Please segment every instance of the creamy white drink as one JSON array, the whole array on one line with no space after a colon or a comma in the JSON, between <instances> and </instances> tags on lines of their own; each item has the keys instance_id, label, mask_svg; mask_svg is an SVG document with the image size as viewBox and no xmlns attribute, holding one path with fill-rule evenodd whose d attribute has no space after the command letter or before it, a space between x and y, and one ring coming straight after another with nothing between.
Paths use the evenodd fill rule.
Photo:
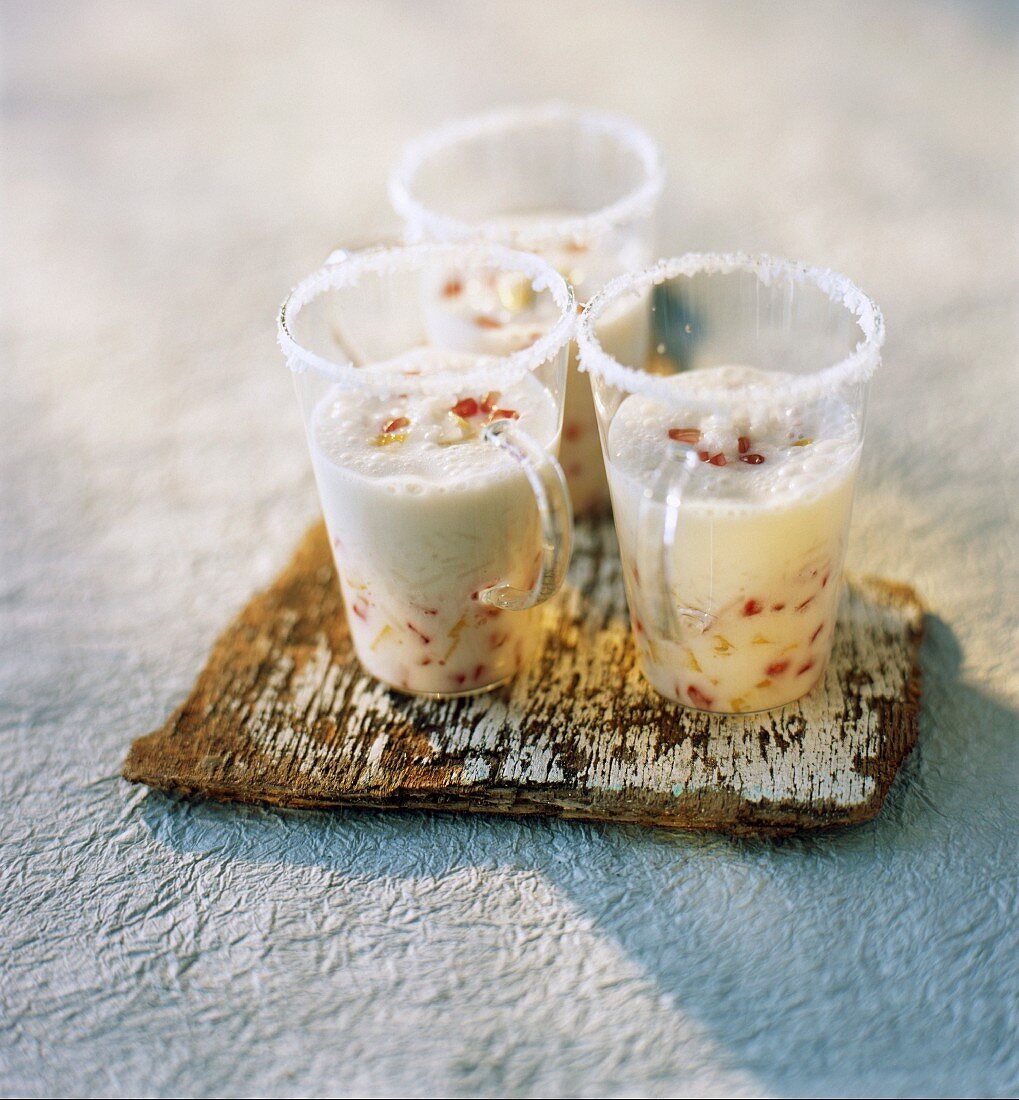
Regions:
<instances>
[{"instance_id":1,"label":"creamy white drink","mask_svg":"<svg viewBox=\"0 0 1019 1100\"><path fill-rule=\"evenodd\" d=\"M438 346L501 356L530 343L547 319L548 298L540 305L529 283L519 275L493 275L467 280L454 276L433 281L425 289L425 314L429 340ZM567 376L560 455L575 513L581 516L603 512L607 503L607 488L590 382L577 371L577 347L572 343ZM560 272L574 288L579 307L615 273L640 263L644 257L633 241L620 253L578 243L567 242L542 248L539 253ZM650 294L612 306L599 321L597 331L603 349L623 363L638 366L646 359L650 344ZM506 218L497 223L507 240L527 231L529 226L565 217L553 212L529 217Z\"/></svg>"},{"instance_id":2,"label":"creamy white drink","mask_svg":"<svg viewBox=\"0 0 1019 1100\"><path fill-rule=\"evenodd\" d=\"M675 405L636 395L626 396L612 420L607 439L607 466L632 621L644 671L658 693L686 705L719 712L755 711L788 703L809 691L825 670L836 617L845 545L859 451L860 429L852 410L835 396L801 409L767 395L788 385L791 376L744 367L716 367L677 376ZM746 402L734 398L725 416L697 411L698 389L746 391ZM675 535L667 537L666 497L670 492L675 505Z\"/></svg>"},{"instance_id":3,"label":"creamy white drink","mask_svg":"<svg viewBox=\"0 0 1019 1100\"><path fill-rule=\"evenodd\" d=\"M536 500L524 472L511 457L481 436L485 423L507 418L553 454L559 429L556 405L548 392L530 373L502 393L459 393L441 397L400 393L400 379L474 364L476 358L422 347L372 369L393 375L393 394L383 397L357 390L331 389L315 408L308 425L313 463L356 651L364 667L378 679L402 691L450 695L484 690L510 678L525 664L539 636L540 609L510 611L491 606L482 598L486 589L503 583L528 590L541 570L542 537Z\"/></svg>"}]
</instances>

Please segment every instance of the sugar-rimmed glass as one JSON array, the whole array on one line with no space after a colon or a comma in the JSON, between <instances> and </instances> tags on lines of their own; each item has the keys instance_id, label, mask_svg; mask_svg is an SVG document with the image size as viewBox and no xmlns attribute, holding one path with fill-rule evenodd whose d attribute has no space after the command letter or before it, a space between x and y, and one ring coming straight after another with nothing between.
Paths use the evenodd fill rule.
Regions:
<instances>
[{"instance_id":1,"label":"sugar-rimmed glass","mask_svg":"<svg viewBox=\"0 0 1019 1100\"><path fill-rule=\"evenodd\" d=\"M760 255L689 254L613 280L589 303L578 326L580 367L592 380L635 639L645 675L660 694L700 710L740 713L780 706L801 697L819 681L830 655L870 377L879 364L885 326L878 307L849 280L828 270ZM655 289L654 308L675 313L655 325L675 332L686 371L665 375L609 353L598 336L602 319L628 301L642 300Z\"/></svg>"},{"instance_id":2,"label":"sugar-rimmed glass","mask_svg":"<svg viewBox=\"0 0 1019 1100\"><path fill-rule=\"evenodd\" d=\"M577 316L572 291L556 270L538 257L484 243L431 244L334 254L327 265L300 283L285 301L279 316L279 341L296 381L315 473L357 656L371 674L393 688L413 694L452 696L488 690L510 679L526 662L541 634L537 608L560 588L570 557L572 523L566 483L555 457L561 430L566 362ZM489 299L504 282L525 286L537 303L523 343L518 338L504 354L480 354L457 343L457 330L433 324L434 288L456 283L471 298Z\"/></svg>"},{"instance_id":3,"label":"sugar-rimmed glass","mask_svg":"<svg viewBox=\"0 0 1019 1100\"><path fill-rule=\"evenodd\" d=\"M570 281L581 303L614 275L646 265L654 255L654 216L665 177L658 148L645 132L627 120L557 104L501 110L460 121L425 134L409 145L391 176L389 189L393 206L404 220L408 240L491 240L543 255ZM575 354L569 368L561 457L577 515L590 515L607 509L608 499L589 384L575 372ZM646 355L651 345L648 303L639 301L608 321L601 336L607 345L629 359ZM506 301L523 317L532 306L525 295ZM480 344L488 332L478 329Z\"/></svg>"}]
</instances>

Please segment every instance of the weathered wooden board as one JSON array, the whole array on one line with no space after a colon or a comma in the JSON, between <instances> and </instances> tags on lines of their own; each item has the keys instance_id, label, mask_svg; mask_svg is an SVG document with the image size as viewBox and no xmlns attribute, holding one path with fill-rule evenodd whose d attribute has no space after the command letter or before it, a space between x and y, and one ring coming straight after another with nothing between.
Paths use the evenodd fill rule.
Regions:
<instances>
[{"instance_id":1,"label":"weathered wooden board","mask_svg":"<svg viewBox=\"0 0 1019 1100\"><path fill-rule=\"evenodd\" d=\"M363 674L353 656L323 527L313 527L275 584L248 604L221 636L187 700L163 728L134 742L123 768L126 779L196 797L300 807L361 806L550 815L754 834L778 834L865 821L877 814L898 767L916 741L919 704L918 652L923 626L923 608L910 588L877 580L855 582L844 593L832 661L825 680L807 699L778 711L742 717L719 717L687 711L664 702L646 687L635 664L612 526L608 523L579 526L570 586L547 610L548 643L529 673L498 693L446 702L422 701L391 693Z\"/></svg>"}]
</instances>

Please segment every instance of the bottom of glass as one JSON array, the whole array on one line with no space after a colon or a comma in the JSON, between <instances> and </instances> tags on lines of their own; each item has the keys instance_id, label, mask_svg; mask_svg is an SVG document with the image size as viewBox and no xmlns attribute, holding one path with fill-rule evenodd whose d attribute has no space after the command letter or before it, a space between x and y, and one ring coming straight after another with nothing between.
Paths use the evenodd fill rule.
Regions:
<instances>
[{"instance_id":1,"label":"bottom of glass","mask_svg":"<svg viewBox=\"0 0 1019 1100\"><path fill-rule=\"evenodd\" d=\"M366 673L388 690L406 697L433 700L449 700L487 694L504 686L513 679L515 674L508 675L490 683L461 690L445 692L418 690L392 683L376 675L362 664Z\"/></svg>"}]
</instances>

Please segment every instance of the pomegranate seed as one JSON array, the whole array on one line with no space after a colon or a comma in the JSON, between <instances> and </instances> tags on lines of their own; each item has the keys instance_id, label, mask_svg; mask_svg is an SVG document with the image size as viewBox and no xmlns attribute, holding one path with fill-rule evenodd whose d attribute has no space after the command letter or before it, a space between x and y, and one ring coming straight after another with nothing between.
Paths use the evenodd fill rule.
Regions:
<instances>
[{"instance_id":1,"label":"pomegranate seed","mask_svg":"<svg viewBox=\"0 0 1019 1100\"><path fill-rule=\"evenodd\" d=\"M464 398L459 401L452 407L451 411L456 415L465 419L478 415L479 407L477 400L473 398Z\"/></svg>"},{"instance_id":2,"label":"pomegranate seed","mask_svg":"<svg viewBox=\"0 0 1019 1100\"><path fill-rule=\"evenodd\" d=\"M824 623L822 622L817 628L812 635L808 644L813 644L817 639L823 629Z\"/></svg>"},{"instance_id":3,"label":"pomegranate seed","mask_svg":"<svg viewBox=\"0 0 1019 1100\"><path fill-rule=\"evenodd\" d=\"M751 442L748 436L740 436L738 439L738 450L740 455L744 455L749 451Z\"/></svg>"},{"instance_id":4,"label":"pomegranate seed","mask_svg":"<svg viewBox=\"0 0 1019 1100\"><path fill-rule=\"evenodd\" d=\"M710 458L710 463L718 467L724 467L727 463L727 459L723 453L718 453Z\"/></svg>"},{"instance_id":5,"label":"pomegranate seed","mask_svg":"<svg viewBox=\"0 0 1019 1100\"><path fill-rule=\"evenodd\" d=\"M520 414L516 410L510 409L494 409L491 414L491 420L506 419L519 419Z\"/></svg>"},{"instance_id":6,"label":"pomegranate seed","mask_svg":"<svg viewBox=\"0 0 1019 1100\"><path fill-rule=\"evenodd\" d=\"M768 677L772 677L780 675L786 671L791 663L787 660L773 663L766 668L765 672Z\"/></svg>"},{"instance_id":7,"label":"pomegranate seed","mask_svg":"<svg viewBox=\"0 0 1019 1100\"><path fill-rule=\"evenodd\" d=\"M382 433L387 434L397 432L410 426L410 420L406 417L403 416L392 419L382 426Z\"/></svg>"},{"instance_id":8,"label":"pomegranate seed","mask_svg":"<svg viewBox=\"0 0 1019 1100\"><path fill-rule=\"evenodd\" d=\"M710 452L701 450L703 451L698 451L698 458L703 462L708 462L710 459Z\"/></svg>"},{"instance_id":9,"label":"pomegranate seed","mask_svg":"<svg viewBox=\"0 0 1019 1100\"><path fill-rule=\"evenodd\" d=\"M480 408L483 413L487 414L492 412L500 395L494 391L488 393L480 403Z\"/></svg>"},{"instance_id":10,"label":"pomegranate seed","mask_svg":"<svg viewBox=\"0 0 1019 1100\"><path fill-rule=\"evenodd\" d=\"M756 453L749 454L745 454L740 456L739 460L745 463L754 465L763 463L766 459L763 455Z\"/></svg>"},{"instance_id":11,"label":"pomegranate seed","mask_svg":"<svg viewBox=\"0 0 1019 1100\"><path fill-rule=\"evenodd\" d=\"M713 704L713 699L699 689L694 685L690 684L687 688L687 694L689 698L695 705L703 707L711 707Z\"/></svg>"},{"instance_id":12,"label":"pomegranate seed","mask_svg":"<svg viewBox=\"0 0 1019 1100\"><path fill-rule=\"evenodd\" d=\"M695 444L699 442L701 437L701 432L695 428L673 428L668 430L668 436L671 440L688 444Z\"/></svg>"},{"instance_id":13,"label":"pomegranate seed","mask_svg":"<svg viewBox=\"0 0 1019 1100\"><path fill-rule=\"evenodd\" d=\"M803 675L813 667L815 662L812 658L811 660L804 664L798 671L796 676Z\"/></svg>"},{"instance_id":14,"label":"pomegranate seed","mask_svg":"<svg viewBox=\"0 0 1019 1100\"><path fill-rule=\"evenodd\" d=\"M447 298L458 296L463 291L463 285L459 279L451 279L445 283L442 289L442 295Z\"/></svg>"},{"instance_id":15,"label":"pomegranate seed","mask_svg":"<svg viewBox=\"0 0 1019 1100\"><path fill-rule=\"evenodd\" d=\"M496 329L502 327L502 322L497 319L482 315L475 317L475 324L479 327L487 329Z\"/></svg>"},{"instance_id":16,"label":"pomegranate seed","mask_svg":"<svg viewBox=\"0 0 1019 1100\"><path fill-rule=\"evenodd\" d=\"M745 602L743 609L743 616L750 617L756 615L762 612L763 606L759 601L752 599Z\"/></svg>"}]
</instances>

